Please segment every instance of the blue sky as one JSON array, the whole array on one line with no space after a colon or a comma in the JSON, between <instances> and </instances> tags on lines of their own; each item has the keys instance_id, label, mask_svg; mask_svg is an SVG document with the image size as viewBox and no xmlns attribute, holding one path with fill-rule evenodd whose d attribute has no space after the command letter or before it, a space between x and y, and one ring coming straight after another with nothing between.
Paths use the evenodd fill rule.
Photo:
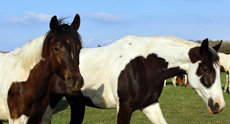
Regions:
<instances>
[{"instance_id":1,"label":"blue sky","mask_svg":"<svg viewBox=\"0 0 230 124\"><path fill-rule=\"evenodd\" d=\"M189 40L201 40L208 38L215 40L219 40L221 39L230 41L230 0L115 0L67 0L63 1L55 0L20 0L16 1L10 0L3 0L0 5L0 51L10 51L22 46L28 41L46 33L49 29L49 22L51 17L55 15L58 17L67 17L66 22L71 23L76 13L80 15L81 19L81 23L79 31L84 41L84 47L97 47L98 44L103 45L107 45L127 35L149 36L170 35Z\"/></svg>"}]
</instances>

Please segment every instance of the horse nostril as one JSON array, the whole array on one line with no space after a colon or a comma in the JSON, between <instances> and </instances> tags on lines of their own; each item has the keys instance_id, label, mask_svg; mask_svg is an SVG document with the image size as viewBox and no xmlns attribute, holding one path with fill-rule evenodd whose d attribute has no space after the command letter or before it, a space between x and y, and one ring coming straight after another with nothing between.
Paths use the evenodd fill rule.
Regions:
<instances>
[{"instance_id":1,"label":"horse nostril","mask_svg":"<svg viewBox=\"0 0 230 124\"><path fill-rule=\"evenodd\" d=\"M70 75L68 78L67 76L65 83L66 81L66 85L68 88L72 88L74 86L75 82L74 82L72 77Z\"/></svg>"},{"instance_id":2,"label":"horse nostril","mask_svg":"<svg viewBox=\"0 0 230 124\"><path fill-rule=\"evenodd\" d=\"M218 111L220 107L219 103L215 103L214 106Z\"/></svg>"},{"instance_id":3,"label":"horse nostril","mask_svg":"<svg viewBox=\"0 0 230 124\"><path fill-rule=\"evenodd\" d=\"M221 108L221 104L217 102L215 102L211 99L210 98L208 102L209 112L212 114L217 114L221 112L223 108Z\"/></svg>"},{"instance_id":4,"label":"horse nostril","mask_svg":"<svg viewBox=\"0 0 230 124\"><path fill-rule=\"evenodd\" d=\"M71 80L72 78L71 77L67 77L67 80Z\"/></svg>"},{"instance_id":5,"label":"horse nostril","mask_svg":"<svg viewBox=\"0 0 230 124\"><path fill-rule=\"evenodd\" d=\"M79 86L82 88L84 85L84 81L82 77L80 77L79 80Z\"/></svg>"}]
</instances>

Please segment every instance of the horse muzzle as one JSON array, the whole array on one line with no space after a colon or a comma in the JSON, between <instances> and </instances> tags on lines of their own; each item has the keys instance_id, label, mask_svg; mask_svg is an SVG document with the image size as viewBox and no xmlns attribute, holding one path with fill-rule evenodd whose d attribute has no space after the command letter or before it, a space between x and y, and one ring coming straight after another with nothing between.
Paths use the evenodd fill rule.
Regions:
<instances>
[{"instance_id":1,"label":"horse muzzle","mask_svg":"<svg viewBox=\"0 0 230 124\"><path fill-rule=\"evenodd\" d=\"M67 89L73 91L71 90L76 91L80 91L80 90L84 85L84 81L82 77L82 76L77 77L79 78L70 77L66 78L65 81L65 82Z\"/></svg>"},{"instance_id":2,"label":"horse muzzle","mask_svg":"<svg viewBox=\"0 0 230 124\"><path fill-rule=\"evenodd\" d=\"M213 103L215 102L211 99L209 99L208 102L208 108L210 113L213 114L217 114L221 112L224 108L224 106L221 106L221 104L217 102Z\"/></svg>"}]
</instances>

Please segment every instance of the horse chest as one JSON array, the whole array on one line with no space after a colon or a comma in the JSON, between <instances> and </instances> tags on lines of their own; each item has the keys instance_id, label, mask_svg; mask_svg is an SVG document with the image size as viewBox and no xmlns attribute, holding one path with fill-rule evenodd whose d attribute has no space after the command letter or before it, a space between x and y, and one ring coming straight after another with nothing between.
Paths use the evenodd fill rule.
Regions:
<instances>
[{"instance_id":1,"label":"horse chest","mask_svg":"<svg viewBox=\"0 0 230 124\"><path fill-rule=\"evenodd\" d=\"M4 103L2 99L0 97L0 120L7 120L8 118L8 112Z\"/></svg>"},{"instance_id":2,"label":"horse chest","mask_svg":"<svg viewBox=\"0 0 230 124\"><path fill-rule=\"evenodd\" d=\"M34 114L34 113L38 113L41 109L41 104L43 100L47 94L48 93L47 89L48 87L48 83L41 83L44 82L48 82L49 77L53 76L51 75L53 74L49 71L47 70L51 70L47 67L46 66L50 64L46 62L40 62L39 64L34 67L35 68L31 70L30 73L28 80L23 82L13 82L8 92L8 99L7 97L8 105L10 110L11 118L17 118L24 114L28 116L30 116Z\"/></svg>"}]
</instances>

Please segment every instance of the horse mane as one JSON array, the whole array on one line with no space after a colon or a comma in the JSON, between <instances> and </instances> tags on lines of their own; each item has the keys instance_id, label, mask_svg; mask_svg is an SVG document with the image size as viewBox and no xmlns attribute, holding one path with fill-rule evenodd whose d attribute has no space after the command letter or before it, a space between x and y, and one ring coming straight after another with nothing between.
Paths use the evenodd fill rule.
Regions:
<instances>
[{"instance_id":1,"label":"horse mane","mask_svg":"<svg viewBox=\"0 0 230 124\"><path fill-rule=\"evenodd\" d=\"M13 66L17 66L20 63L23 68L27 70L31 69L34 65L38 63L42 58L41 53L44 39L44 35L42 36L41 36L37 38L32 40L27 43L22 47L21 48L17 48L13 51L9 53L16 59L15 61L15 65Z\"/></svg>"},{"instance_id":2,"label":"horse mane","mask_svg":"<svg viewBox=\"0 0 230 124\"><path fill-rule=\"evenodd\" d=\"M74 38L79 39L79 43L77 44L80 44L81 49L82 47L82 39L79 33L73 28L66 23L64 23L64 20L67 18L59 18L58 21L58 25L57 32L55 33L60 34L64 33L67 34L74 36ZM49 48L50 42L49 44L51 37L51 31L49 31L45 34L47 34L45 38L44 46L42 52L42 57L44 57L48 55L49 55Z\"/></svg>"},{"instance_id":3,"label":"horse mane","mask_svg":"<svg viewBox=\"0 0 230 124\"><path fill-rule=\"evenodd\" d=\"M219 60L219 56L217 52L211 47L208 47L208 51L212 54L211 55L210 57L209 55L210 59L208 59L217 65L220 65Z\"/></svg>"}]
</instances>

